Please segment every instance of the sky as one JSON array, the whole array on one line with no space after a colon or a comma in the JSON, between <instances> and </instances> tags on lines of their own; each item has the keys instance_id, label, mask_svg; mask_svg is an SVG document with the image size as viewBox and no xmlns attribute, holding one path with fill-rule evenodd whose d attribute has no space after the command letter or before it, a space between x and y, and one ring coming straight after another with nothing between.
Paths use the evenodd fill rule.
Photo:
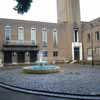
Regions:
<instances>
[{"instance_id":1,"label":"sky","mask_svg":"<svg viewBox=\"0 0 100 100\"><path fill-rule=\"evenodd\" d=\"M28 12L29 13L26 13L23 15L18 14L17 12L13 10L14 6L18 3L14 0L1 0L0 5L0 18L6 18L15 19L30 20L36 21L49 22L57 22L57 14L56 10L57 12L56 5L56 0L33 0L33 2L31 8ZM81 17L81 21L89 21L94 19L100 17L99 8L100 10L100 0L80 0L80 7Z\"/></svg>"}]
</instances>

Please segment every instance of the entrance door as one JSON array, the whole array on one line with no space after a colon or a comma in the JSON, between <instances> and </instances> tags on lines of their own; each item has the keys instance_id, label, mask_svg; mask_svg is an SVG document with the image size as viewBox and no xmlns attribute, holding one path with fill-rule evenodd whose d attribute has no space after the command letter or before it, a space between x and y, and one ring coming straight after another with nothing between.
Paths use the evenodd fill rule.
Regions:
<instances>
[{"instance_id":1,"label":"entrance door","mask_svg":"<svg viewBox=\"0 0 100 100\"><path fill-rule=\"evenodd\" d=\"M4 63L7 64L11 64L12 62L12 52L10 51L5 51L4 54Z\"/></svg>"},{"instance_id":2,"label":"entrance door","mask_svg":"<svg viewBox=\"0 0 100 100\"><path fill-rule=\"evenodd\" d=\"M37 55L38 51L30 51L30 62L35 62L37 59Z\"/></svg>"},{"instance_id":3,"label":"entrance door","mask_svg":"<svg viewBox=\"0 0 100 100\"><path fill-rule=\"evenodd\" d=\"M18 63L24 63L25 61L25 52L21 51L19 52L17 52L17 57L18 59L17 58Z\"/></svg>"},{"instance_id":4,"label":"entrance door","mask_svg":"<svg viewBox=\"0 0 100 100\"><path fill-rule=\"evenodd\" d=\"M75 47L74 50L74 60L79 60L80 58L80 51L79 47Z\"/></svg>"}]
</instances>

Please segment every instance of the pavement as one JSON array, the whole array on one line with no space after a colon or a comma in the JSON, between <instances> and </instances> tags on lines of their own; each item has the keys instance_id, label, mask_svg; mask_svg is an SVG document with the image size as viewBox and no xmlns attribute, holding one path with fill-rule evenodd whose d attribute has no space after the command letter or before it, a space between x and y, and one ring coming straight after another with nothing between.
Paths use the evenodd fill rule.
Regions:
<instances>
[{"instance_id":1,"label":"pavement","mask_svg":"<svg viewBox=\"0 0 100 100\"><path fill-rule=\"evenodd\" d=\"M100 96L100 66L83 65L73 64L67 65L66 63L63 67L61 64L61 72L52 74L25 74L23 73L21 68L20 67L12 69L9 69L11 70L5 68L0 70L0 83L7 84L5 85L16 87L14 88L18 88L32 91L36 91L41 94L42 93L56 94L65 96L66 98L66 95L83 96L83 97L88 96L98 96L96 97ZM97 99L99 100L100 100L100 98ZM92 99L95 100L97 100L96 99ZM91 98L90 100L92 100Z\"/></svg>"}]
</instances>

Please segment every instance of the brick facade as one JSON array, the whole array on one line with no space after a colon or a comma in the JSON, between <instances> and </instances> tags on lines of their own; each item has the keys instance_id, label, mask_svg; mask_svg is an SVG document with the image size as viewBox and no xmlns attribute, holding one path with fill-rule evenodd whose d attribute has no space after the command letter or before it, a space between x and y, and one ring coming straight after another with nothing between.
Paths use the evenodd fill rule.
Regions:
<instances>
[{"instance_id":1,"label":"brick facade","mask_svg":"<svg viewBox=\"0 0 100 100\"><path fill-rule=\"evenodd\" d=\"M7 60L7 55L11 57L8 61L8 62L13 63L20 63L21 61L24 63L32 63L32 59L33 60L35 61L34 57L36 58L35 52L36 54L37 52L35 51L38 51L42 49L43 51L47 51L48 52L48 56L47 59L49 63L51 63L55 61L64 61L65 59L76 60L82 60L82 46L81 39L80 20L80 15L79 0L57 0L57 7L58 23L51 23L35 21L16 20L12 19L5 19L1 18L0 21L0 38L1 36L0 42L3 56L2 58L5 64L6 62L4 60ZM8 26L6 25L11 26L11 40L9 41L5 41L5 26ZM47 47L43 47L42 36L42 30L45 29L46 29L47 35L47 42L48 46ZM34 46L32 45L31 36L31 28L35 28L36 30L36 45ZM54 47L53 33L55 31L55 29L58 35L58 46L56 47ZM23 28L24 30L24 37L20 37L18 35L18 27ZM18 38L22 39L24 38L24 41L22 45L18 40ZM32 58L32 53L35 56L33 57ZM56 52L56 56L53 55L55 55L54 53Z\"/></svg>"}]
</instances>

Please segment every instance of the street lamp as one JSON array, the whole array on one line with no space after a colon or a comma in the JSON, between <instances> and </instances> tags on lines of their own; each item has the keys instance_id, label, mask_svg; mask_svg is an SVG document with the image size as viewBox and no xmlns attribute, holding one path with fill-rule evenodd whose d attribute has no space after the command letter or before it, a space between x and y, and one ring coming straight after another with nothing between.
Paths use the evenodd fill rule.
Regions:
<instances>
[{"instance_id":1,"label":"street lamp","mask_svg":"<svg viewBox=\"0 0 100 100\"><path fill-rule=\"evenodd\" d=\"M92 66L94 66L94 48L93 45L94 47L93 42L93 32L91 32L91 43L92 55ZM94 27L93 23L90 23L91 28L93 28ZM91 29L91 30L92 30L93 29Z\"/></svg>"},{"instance_id":2,"label":"street lamp","mask_svg":"<svg viewBox=\"0 0 100 100\"><path fill-rule=\"evenodd\" d=\"M91 43L92 55L92 66L94 66L94 48L93 45L94 47L93 42L93 32L91 32Z\"/></svg>"}]
</instances>

